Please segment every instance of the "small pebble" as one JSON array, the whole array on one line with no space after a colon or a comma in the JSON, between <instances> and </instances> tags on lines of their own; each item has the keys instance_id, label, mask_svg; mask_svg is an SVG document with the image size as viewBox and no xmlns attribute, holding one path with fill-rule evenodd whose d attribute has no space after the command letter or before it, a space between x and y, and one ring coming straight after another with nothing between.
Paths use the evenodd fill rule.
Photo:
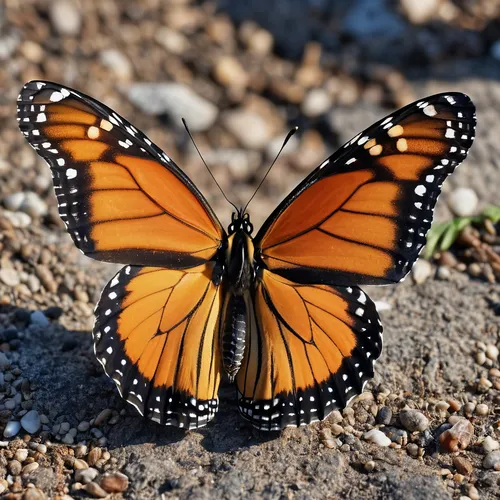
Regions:
<instances>
[{"instance_id":1,"label":"small pebble","mask_svg":"<svg viewBox=\"0 0 500 500\"><path fill-rule=\"evenodd\" d=\"M90 467L86 469L77 469L75 472L75 480L84 484L87 484L94 480L97 476L99 472L94 468Z\"/></svg>"},{"instance_id":2,"label":"small pebble","mask_svg":"<svg viewBox=\"0 0 500 500\"><path fill-rule=\"evenodd\" d=\"M0 280L6 285L12 287L18 286L20 282L20 278L18 272L14 269L7 268L3 268L1 269L0 270Z\"/></svg>"},{"instance_id":3,"label":"small pebble","mask_svg":"<svg viewBox=\"0 0 500 500\"><path fill-rule=\"evenodd\" d=\"M437 270L436 277L439 279L443 280L447 280L451 277L451 273L449 268L445 266L439 266Z\"/></svg>"},{"instance_id":4,"label":"small pebble","mask_svg":"<svg viewBox=\"0 0 500 500\"><path fill-rule=\"evenodd\" d=\"M20 422L16 421L12 421L8 422L4 430L3 435L4 437L9 438L17 435L20 430L21 430L21 426Z\"/></svg>"},{"instance_id":5,"label":"small pebble","mask_svg":"<svg viewBox=\"0 0 500 500\"><path fill-rule=\"evenodd\" d=\"M79 432L83 432L87 431L90 427L90 423L86 421L81 421L83 422L80 422L77 428L77 429Z\"/></svg>"},{"instance_id":6,"label":"small pebble","mask_svg":"<svg viewBox=\"0 0 500 500\"><path fill-rule=\"evenodd\" d=\"M89 467L86 461L85 461L81 459L75 459L73 464L73 468L76 469L86 469Z\"/></svg>"},{"instance_id":7,"label":"small pebble","mask_svg":"<svg viewBox=\"0 0 500 500\"><path fill-rule=\"evenodd\" d=\"M94 466L99 459L100 459L102 455L102 451L100 447L95 447L89 452L87 457L87 461L90 466Z\"/></svg>"},{"instance_id":8,"label":"small pebble","mask_svg":"<svg viewBox=\"0 0 500 500\"><path fill-rule=\"evenodd\" d=\"M112 410L110 409L103 409L98 415L95 419L93 425L98 427L99 426L103 425L108 421L112 414Z\"/></svg>"},{"instance_id":9,"label":"small pebble","mask_svg":"<svg viewBox=\"0 0 500 500\"><path fill-rule=\"evenodd\" d=\"M499 350L496 346L492 344L488 344L486 347L486 356L493 361L496 361L498 358L499 354Z\"/></svg>"},{"instance_id":10,"label":"small pebble","mask_svg":"<svg viewBox=\"0 0 500 500\"><path fill-rule=\"evenodd\" d=\"M487 453L497 450L500 448L500 443L496 440L491 437L492 436L488 436L483 440L482 444L483 450Z\"/></svg>"},{"instance_id":11,"label":"small pebble","mask_svg":"<svg viewBox=\"0 0 500 500\"><path fill-rule=\"evenodd\" d=\"M454 268L458 264L458 260L457 259L452 253L448 251L443 251L445 252L442 252L438 261L441 266L445 266L450 268Z\"/></svg>"},{"instance_id":12,"label":"small pebble","mask_svg":"<svg viewBox=\"0 0 500 500\"><path fill-rule=\"evenodd\" d=\"M376 423L378 424L385 425L389 425L391 421L392 417L392 411L388 406L384 406L379 409L379 410L376 417Z\"/></svg>"},{"instance_id":13,"label":"small pebble","mask_svg":"<svg viewBox=\"0 0 500 500\"><path fill-rule=\"evenodd\" d=\"M363 439L378 445L379 446L386 447L390 445L392 441L387 437L384 433L377 429L373 429L363 434Z\"/></svg>"},{"instance_id":14,"label":"small pebble","mask_svg":"<svg viewBox=\"0 0 500 500\"><path fill-rule=\"evenodd\" d=\"M112 474L107 474L102 477L100 481L100 485L103 489L109 493L117 493L124 492L128 488L129 482L128 477L120 472L117 472Z\"/></svg>"},{"instance_id":15,"label":"small pebble","mask_svg":"<svg viewBox=\"0 0 500 500\"><path fill-rule=\"evenodd\" d=\"M485 377L480 377L479 381L477 385L477 391L480 393L485 393L489 391L493 385L491 381L490 381Z\"/></svg>"},{"instance_id":16,"label":"small pebble","mask_svg":"<svg viewBox=\"0 0 500 500\"><path fill-rule=\"evenodd\" d=\"M439 437L440 447L443 452L455 452L466 449L470 443L474 432L474 429L471 423L466 419L462 418L449 429L445 430Z\"/></svg>"},{"instance_id":17,"label":"small pebble","mask_svg":"<svg viewBox=\"0 0 500 500\"><path fill-rule=\"evenodd\" d=\"M100 429L96 428L91 428L90 432L92 436L96 438L97 439L101 438L103 436L103 432Z\"/></svg>"},{"instance_id":18,"label":"small pebble","mask_svg":"<svg viewBox=\"0 0 500 500\"><path fill-rule=\"evenodd\" d=\"M36 450L40 453L45 454L47 451L47 446L44 444L39 444L36 446Z\"/></svg>"},{"instance_id":19,"label":"small pebble","mask_svg":"<svg viewBox=\"0 0 500 500\"><path fill-rule=\"evenodd\" d=\"M301 107L302 111L306 116L311 117L316 117L321 115L329 111L332 105L332 101L330 96L326 90L320 88L316 88L310 90L306 95L302 103Z\"/></svg>"},{"instance_id":20,"label":"small pebble","mask_svg":"<svg viewBox=\"0 0 500 500\"><path fill-rule=\"evenodd\" d=\"M454 413L459 412L462 408L462 403L461 403L455 399L451 399L447 402L450 406L449 411Z\"/></svg>"},{"instance_id":21,"label":"small pebble","mask_svg":"<svg viewBox=\"0 0 500 500\"><path fill-rule=\"evenodd\" d=\"M413 443L409 443L406 447L407 454L413 458L417 458L419 455L419 448L417 444Z\"/></svg>"},{"instance_id":22,"label":"small pebble","mask_svg":"<svg viewBox=\"0 0 500 500\"><path fill-rule=\"evenodd\" d=\"M472 472L473 468L472 464L471 463L467 458L459 456L455 456L454 458L453 456L453 464L456 469L459 473L464 475L468 475Z\"/></svg>"},{"instance_id":23,"label":"small pebble","mask_svg":"<svg viewBox=\"0 0 500 500\"><path fill-rule=\"evenodd\" d=\"M72 445L74 442L74 436L68 432L69 433L65 434L61 441L65 444Z\"/></svg>"},{"instance_id":24,"label":"small pebble","mask_svg":"<svg viewBox=\"0 0 500 500\"><path fill-rule=\"evenodd\" d=\"M497 468L497 464L500 464L500 451L492 451L487 454L483 460L483 464L482 464L485 469L488 469Z\"/></svg>"},{"instance_id":25,"label":"small pebble","mask_svg":"<svg viewBox=\"0 0 500 500\"><path fill-rule=\"evenodd\" d=\"M333 424L331 427L332 434L335 436L337 436L343 433L344 432L344 428L341 425L337 424Z\"/></svg>"},{"instance_id":26,"label":"small pebble","mask_svg":"<svg viewBox=\"0 0 500 500\"><path fill-rule=\"evenodd\" d=\"M129 81L133 76L133 67L130 61L126 55L118 50L111 48L112 49L107 49L100 52L99 57L101 63L112 71L118 80Z\"/></svg>"},{"instance_id":27,"label":"small pebble","mask_svg":"<svg viewBox=\"0 0 500 500\"><path fill-rule=\"evenodd\" d=\"M439 401L436 405L436 410L443 413L447 411L450 407L449 403L445 401Z\"/></svg>"},{"instance_id":28,"label":"small pebble","mask_svg":"<svg viewBox=\"0 0 500 500\"><path fill-rule=\"evenodd\" d=\"M474 413L479 416L484 416L488 415L489 411L489 408L487 404L481 403L476 406Z\"/></svg>"},{"instance_id":29,"label":"small pebble","mask_svg":"<svg viewBox=\"0 0 500 500\"><path fill-rule=\"evenodd\" d=\"M479 492L475 486L473 485L472 484L469 488L468 493L471 500L480 500Z\"/></svg>"},{"instance_id":30,"label":"small pebble","mask_svg":"<svg viewBox=\"0 0 500 500\"><path fill-rule=\"evenodd\" d=\"M486 362L486 355L484 351L477 351L475 356L475 360L477 364L482 365Z\"/></svg>"},{"instance_id":31,"label":"small pebble","mask_svg":"<svg viewBox=\"0 0 500 500\"><path fill-rule=\"evenodd\" d=\"M330 415L328 418L332 423L337 424L341 422L342 422L343 418L342 415L339 410L334 410Z\"/></svg>"},{"instance_id":32,"label":"small pebble","mask_svg":"<svg viewBox=\"0 0 500 500\"><path fill-rule=\"evenodd\" d=\"M480 276L482 274L482 270L481 265L476 262L472 262L467 268L467 269L470 275L476 277Z\"/></svg>"},{"instance_id":33,"label":"small pebble","mask_svg":"<svg viewBox=\"0 0 500 500\"><path fill-rule=\"evenodd\" d=\"M35 311L31 313L30 320L31 325L34 325L38 327L47 327L50 323L48 319L42 311Z\"/></svg>"},{"instance_id":34,"label":"small pebble","mask_svg":"<svg viewBox=\"0 0 500 500\"><path fill-rule=\"evenodd\" d=\"M39 465L37 462L33 462L23 467L22 472L22 474L26 474L26 475L38 469Z\"/></svg>"},{"instance_id":35,"label":"small pebble","mask_svg":"<svg viewBox=\"0 0 500 500\"><path fill-rule=\"evenodd\" d=\"M18 449L13 457L17 460L22 463L23 462L27 459L28 455L28 449Z\"/></svg>"},{"instance_id":36,"label":"small pebble","mask_svg":"<svg viewBox=\"0 0 500 500\"><path fill-rule=\"evenodd\" d=\"M11 474L15 476L19 475L22 471L22 467L21 463L17 460L11 460L8 464L8 469Z\"/></svg>"},{"instance_id":37,"label":"small pebble","mask_svg":"<svg viewBox=\"0 0 500 500\"><path fill-rule=\"evenodd\" d=\"M75 457L78 458L84 458L87 454L87 446L83 444L80 444L75 447Z\"/></svg>"},{"instance_id":38,"label":"small pebble","mask_svg":"<svg viewBox=\"0 0 500 500\"><path fill-rule=\"evenodd\" d=\"M364 468L366 472L372 472L375 468L375 463L372 459L364 464Z\"/></svg>"},{"instance_id":39,"label":"small pebble","mask_svg":"<svg viewBox=\"0 0 500 500\"><path fill-rule=\"evenodd\" d=\"M471 417L473 415L475 408L475 403L469 402L464 405L464 412L465 416Z\"/></svg>"},{"instance_id":40,"label":"small pebble","mask_svg":"<svg viewBox=\"0 0 500 500\"><path fill-rule=\"evenodd\" d=\"M82 16L78 7L72 0L59 0L52 3L50 10L50 19L56 31L61 35L76 36L80 32L82 21Z\"/></svg>"},{"instance_id":41,"label":"small pebble","mask_svg":"<svg viewBox=\"0 0 500 500\"><path fill-rule=\"evenodd\" d=\"M415 263L412 268L412 277L416 284L422 284L431 276L432 272L432 268L431 264L427 261L423 259L418 259Z\"/></svg>"},{"instance_id":42,"label":"small pebble","mask_svg":"<svg viewBox=\"0 0 500 500\"><path fill-rule=\"evenodd\" d=\"M465 217L474 215L478 204L478 197L474 190L470 188L460 187L451 192L447 200L449 208L459 217Z\"/></svg>"},{"instance_id":43,"label":"small pebble","mask_svg":"<svg viewBox=\"0 0 500 500\"><path fill-rule=\"evenodd\" d=\"M83 487L84 490L91 495L97 498L103 498L105 497L109 494L104 490L98 484L94 482L90 482Z\"/></svg>"},{"instance_id":44,"label":"small pebble","mask_svg":"<svg viewBox=\"0 0 500 500\"><path fill-rule=\"evenodd\" d=\"M30 434L34 434L38 432L41 426L40 416L36 410L31 410L23 416L20 422L22 427Z\"/></svg>"},{"instance_id":45,"label":"small pebble","mask_svg":"<svg viewBox=\"0 0 500 500\"><path fill-rule=\"evenodd\" d=\"M427 429L429 425L429 421L426 416L419 411L410 409L401 411L399 417L400 421L404 428L411 432L417 431L421 432Z\"/></svg>"},{"instance_id":46,"label":"small pebble","mask_svg":"<svg viewBox=\"0 0 500 500\"><path fill-rule=\"evenodd\" d=\"M27 488L23 496L23 500L45 500L48 498L47 497L43 491L37 488L33 487L28 487L30 488ZM62 496L61 500L68 500L63 497Z\"/></svg>"}]
</instances>

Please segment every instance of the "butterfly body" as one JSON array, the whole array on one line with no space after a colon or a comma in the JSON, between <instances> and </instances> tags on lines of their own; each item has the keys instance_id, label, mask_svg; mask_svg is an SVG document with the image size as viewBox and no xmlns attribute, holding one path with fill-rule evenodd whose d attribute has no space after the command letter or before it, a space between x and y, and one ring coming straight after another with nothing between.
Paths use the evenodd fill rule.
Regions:
<instances>
[{"instance_id":1,"label":"butterfly body","mask_svg":"<svg viewBox=\"0 0 500 500\"><path fill-rule=\"evenodd\" d=\"M241 366L244 355L248 321L249 319L247 304L255 278L255 269L253 260L254 250L251 235L253 228L248 214L240 212L232 214L232 222L228 229L227 247L222 285L225 291L225 301L222 313L222 319L220 333L223 367L232 382Z\"/></svg>"},{"instance_id":2,"label":"butterfly body","mask_svg":"<svg viewBox=\"0 0 500 500\"><path fill-rule=\"evenodd\" d=\"M374 363L382 351L382 325L374 304L358 286L396 284L406 276L422 249L442 183L465 158L474 138L475 108L468 96L460 93L437 94L408 105L373 124L324 161L279 204L253 238L251 220L244 210L234 214L227 233L196 186L171 158L116 112L85 94L51 82L33 81L25 85L18 99L18 125L30 144L51 167L59 212L76 246L86 255L99 260L126 264L104 288L97 308L93 336L95 355L126 401L156 423L196 429L209 423L218 410L218 390L223 370L236 382L240 415L260 430L277 430L325 419L335 408L343 409L374 375Z\"/></svg>"}]
</instances>

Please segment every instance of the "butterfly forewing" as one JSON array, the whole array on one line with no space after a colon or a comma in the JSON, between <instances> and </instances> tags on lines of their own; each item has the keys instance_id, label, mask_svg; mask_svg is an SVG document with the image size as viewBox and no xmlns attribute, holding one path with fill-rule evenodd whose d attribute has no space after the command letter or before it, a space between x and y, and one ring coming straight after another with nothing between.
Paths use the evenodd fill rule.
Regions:
<instances>
[{"instance_id":1,"label":"butterfly forewing","mask_svg":"<svg viewBox=\"0 0 500 500\"><path fill-rule=\"evenodd\" d=\"M222 241L224 231L204 198L194 185L170 158L128 122L106 106L83 94L50 82L32 81L22 89L18 102L18 125L28 141L51 167L60 215L75 243L86 255L100 260L126 264L161 265L183 268L200 264L212 258Z\"/></svg>"},{"instance_id":2,"label":"butterfly forewing","mask_svg":"<svg viewBox=\"0 0 500 500\"><path fill-rule=\"evenodd\" d=\"M156 267L127 266L117 273L104 289L96 311L96 321L93 333L95 354L107 373L115 382L123 398L137 408L140 413L161 424L190 428L201 427L214 417L218 404L217 395L221 372L221 365L218 341L219 315L221 304L221 288L212 282L212 263L187 270L173 270Z\"/></svg>"},{"instance_id":3,"label":"butterfly forewing","mask_svg":"<svg viewBox=\"0 0 500 500\"><path fill-rule=\"evenodd\" d=\"M335 287L327 285L299 285L265 270L257 285L253 299L255 315L251 323L246 354L236 380L240 397L239 404L240 413L255 426L264 430L278 430L288 426L299 426L323 419L336 408L344 408L349 401L363 390L364 385L373 375L373 363L379 357L382 346L382 328L375 306L365 293L356 287Z\"/></svg>"},{"instance_id":4,"label":"butterfly forewing","mask_svg":"<svg viewBox=\"0 0 500 500\"><path fill-rule=\"evenodd\" d=\"M291 280L303 283L330 283L335 285L386 284L400 281L410 270L425 242L425 236L431 224L435 204L444 180L466 156L474 138L475 109L469 98L463 94L451 93L435 95L409 105L380 121L357 136L328 159L289 195L263 225L256 238L257 253L267 268Z\"/></svg>"}]
</instances>

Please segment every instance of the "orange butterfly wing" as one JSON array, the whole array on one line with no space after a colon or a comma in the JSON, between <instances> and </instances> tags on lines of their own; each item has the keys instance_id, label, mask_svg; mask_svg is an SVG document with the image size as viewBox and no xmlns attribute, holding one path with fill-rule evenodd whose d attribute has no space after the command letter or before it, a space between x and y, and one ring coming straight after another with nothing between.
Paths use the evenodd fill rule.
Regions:
<instances>
[{"instance_id":1,"label":"orange butterfly wing","mask_svg":"<svg viewBox=\"0 0 500 500\"><path fill-rule=\"evenodd\" d=\"M189 179L168 156L123 118L101 103L81 93L50 82L32 81L23 88L18 100L18 125L28 141L51 167L60 215L77 247L90 257L109 262L140 265L160 265L178 268L184 268L204 263L211 259L221 244L224 231L205 199Z\"/></svg>"},{"instance_id":2,"label":"orange butterfly wing","mask_svg":"<svg viewBox=\"0 0 500 500\"><path fill-rule=\"evenodd\" d=\"M459 93L435 95L407 106L370 127L344 146L307 177L278 207L265 223L256 237L257 257L267 269L298 283L328 283L336 285L386 284L400 281L410 270L425 242L425 235L431 224L435 204L444 180L466 156L474 138L475 108L468 97Z\"/></svg>"},{"instance_id":3,"label":"orange butterfly wing","mask_svg":"<svg viewBox=\"0 0 500 500\"><path fill-rule=\"evenodd\" d=\"M278 430L288 426L299 426L323 419L336 408L344 408L350 399L361 392L366 381L373 377L373 363L380 355L382 344L382 327L374 304L358 287L336 287L328 285L298 285L268 271L264 271L257 285L253 299L254 312L248 337L248 344L242 366L236 378L240 398L239 407L241 414L255 426L263 430Z\"/></svg>"},{"instance_id":4,"label":"orange butterfly wing","mask_svg":"<svg viewBox=\"0 0 500 500\"><path fill-rule=\"evenodd\" d=\"M221 288L212 281L213 263L186 270L173 270L156 267L128 266L119 271L103 290L96 312L96 321L93 333L95 354L107 373L115 382L123 398L136 407L141 414L161 424L189 428L201 427L214 417L218 406L217 394L221 373L221 364L218 340Z\"/></svg>"}]
</instances>

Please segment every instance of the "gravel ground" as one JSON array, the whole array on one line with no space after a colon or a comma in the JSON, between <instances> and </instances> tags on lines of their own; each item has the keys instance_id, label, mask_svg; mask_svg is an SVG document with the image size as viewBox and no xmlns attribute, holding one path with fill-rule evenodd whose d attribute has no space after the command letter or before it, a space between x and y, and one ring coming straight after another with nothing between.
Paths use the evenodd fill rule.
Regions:
<instances>
[{"instance_id":1,"label":"gravel ground","mask_svg":"<svg viewBox=\"0 0 500 500\"><path fill-rule=\"evenodd\" d=\"M139 6L123 1L76 3L67 0L0 3L0 333L0 493L11 499L130 498L298 498L497 499L500 486L500 289L498 284L451 269L426 263L400 286L368 289L379 308L384 326L385 349L367 391L342 412L335 412L324 422L279 433L261 433L246 425L238 414L233 386L222 385L220 413L207 428L189 432L162 427L140 418L120 397L92 354L91 333L94 303L116 267L85 259L73 246L57 216L49 169L32 152L16 129L14 101L23 82L35 77L64 82L106 102L143 130L194 177L224 222L229 213L179 125L179 115L186 117L219 182L235 197L247 198L291 125L302 127L250 207L256 227L290 188L336 147L385 114L415 98L445 90L468 92L477 106L477 137L468 159L448 181L435 213L442 220L452 215L447 202L458 187L471 188L477 196L476 212L488 204L499 204L500 148L500 87L498 10L486 1L462 2L372 2L380 6L376 24L383 32L359 29L364 2L338 2L338 8L328 8L329 2L304 1L287 10L287 22L304 18L303 30L288 44L281 23L261 15L260 1L245 9L237 2L220 2L220 12L213 3L144 1ZM267 0L268 8L278 16L285 3Z\"/></svg>"}]
</instances>

